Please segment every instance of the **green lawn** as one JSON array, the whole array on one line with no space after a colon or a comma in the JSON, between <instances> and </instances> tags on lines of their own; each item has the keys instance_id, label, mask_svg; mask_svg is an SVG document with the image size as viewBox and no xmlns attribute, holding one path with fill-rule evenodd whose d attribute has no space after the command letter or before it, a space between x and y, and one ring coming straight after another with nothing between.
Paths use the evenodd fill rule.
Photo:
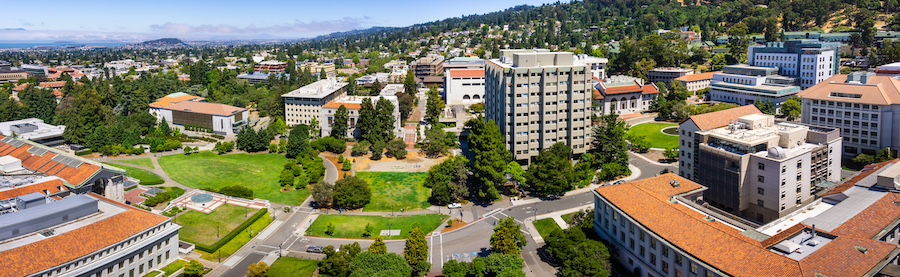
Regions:
<instances>
[{"instance_id":1,"label":"green lawn","mask_svg":"<svg viewBox=\"0 0 900 277\"><path fill-rule=\"evenodd\" d=\"M423 187L423 185L428 173L374 172L358 172L356 176L368 182L372 191L372 195L370 203L364 207L363 211L381 212L400 211L401 207L404 211L425 209L429 207L428 199L430 195L430 189Z\"/></svg>"},{"instance_id":2,"label":"green lawn","mask_svg":"<svg viewBox=\"0 0 900 277\"><path fill-rule=\"evenodd\" d=\"M139 166L150 169L155 169L155 168L150 158L140 158L136 159L132 159L112 160L113 163L127 164Z\"/></svg>"},{"instance_id":3,"label":"green lawn","mask_svg":"<svg viewBox=\"0 0 900 277\"><path fill-rule=\"evenodd\" d=\"M149 273L142 276L145 277L155 277L161 274L163 274L159 271L152 271Z\"/></svg>"},{"instance_id":4,"label":"green lawn","mask_svg":"<svg viewBox=\"0 0 900 277\"><path fill-rule=\"evenodd\" d=\"M239 226L246 220L245 215L249 217L256 213L257 209L250 209L229 205L223 205L207 214L191 210L180 215L174 221L182 227L179 231L179 239L197 244L212 245L221 238Z\"/></svg>"},{"instance_id":5,"label":"green lawn","mask_svg":"<svg viewBox=\"0 0 900 277\"><path fill-rule=\"evenodd\" d=\"M565 214L560 217L567 223L569 223L571 219L577 212L572 212L574 213Z\"/></svg>"},{"instance_id":6,"label":"green lawn","mask_svg":"<svg viewBox=\"0 0 900 277\"><path fill-rule=\"evenodd\" d=\"M549 236L554 230L561 230L561 229L552 218L548 218L534 221L534 225L541 237L546 240Z\"/></svg>"},{"instance_id":7,"label":"green lawn","mask_svg":"<svg viewBox=\"0 0 900 277\"><path fill-rule=\"evenodd\" d=\"M291 205L300 205L309 195L309 189L293 190L286 192L281 192L281 187L278 183L278 177L287 160L283 155L273 154L266 154L250 155L246 154L218 155L207 151L190 155L175 155L162 157L159 161L160 165L167 175L175 181L192 188L205 189L209 188L217 190L227 186L240 185L247 187L254 191L254 197L269 200L275 203Z\"/></svg>"},{"instance_id":8,"label":"green lawn","mask_svg":"<svg viewBox=\"0 0 900 277\"><path fill-rule=\"evenodd\" d=\"M676 147L678 146L679 137L662 133L662 129L669 127L677 127L677 124L663 123L646 123L633 126L628 129L628 134L632 134L643 135L650 143L652 148L659 148L666 149Z\"/></svg>"},{"instance_id":9,"label":"green lawn","mask_svg":"<svg viewBox=\"0 0 900 277\"><path fill-rule=\"evenodd\" d=\"M437 229L448 217L447 215L437 214L428 214L424 215L406 216L390 218L378 216L354 216L332 215L320 215L307 231L307 235L322 237L349 238L361 238L367 224L371 224L373 228L372 236L378 236L381 230L400 229L401 233L399 237L385 238L388 239L401 239L407 236L414 226L417 226L427 234ZM324 233L329 222L335 225L335 232L333 236L329 236Z\"/></svg>"},{"instance_id":10,"label":"green lawn","mask_svg":"<svg viewBox=\"0 0 900 277\"><path fill-rule=\"evenodd\" d=\"M271 216L267 213L248 227L240 234L236 236L230 241L218 249L217 253L207 253L198 250L197 252L201 253L201 258L211 261L215 261L219 258L223 259L223 260L236 252L270 224L273 220Z\"/></svg>"},{"instance_id":11,"label":"green lawn","mask_svg":"<svg viewBox=\"0 0 900 277\"><path fill-rule=\"evenodd\" d=\"M126 170L126 176L134 178L139 180L141 185L147 186L156 185L164 183L164 180L158 175L146 170L140 169L133 167L116 164L113 166Z\"/></svg>"},{"instance_id":12,"label":"green lawn","mask_svg":"<svg viewBox=\"0 0 900 277\"><path fill-rule=\"evenodd\" d=\"M288 257L280 257L269 267L268 274L269 277L310 277L314 274L318 267L318 261L310 260L304 260Z\"/></svg>"},{"instance_id":13,"label":"green lawn","mask_svg":"<svg viewBox=\"0 0 900 277\"><path fill-rule=\"evenodd\" d=\"M179 270L184 267L184 265L188 263L188 262L184 260L178 259L167 265L161 269L164 273L165 274L161 276L168 276Z\"/></svg>"}]
</instances>

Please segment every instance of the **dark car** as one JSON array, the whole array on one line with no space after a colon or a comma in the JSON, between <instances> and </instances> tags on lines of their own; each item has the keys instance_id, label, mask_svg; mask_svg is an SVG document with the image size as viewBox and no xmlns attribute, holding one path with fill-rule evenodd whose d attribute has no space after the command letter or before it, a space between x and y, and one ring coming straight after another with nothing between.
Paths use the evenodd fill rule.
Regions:
<instances>
[{"instance_id":1,"label":"dark car","mask_svg":"<svg viewBox=\"0 0 900 277\"><path fill-rule=\"evenodd\" d=\"M323 252L323 248L319 246L309 245L311 246L308 246L306 251L309 253L315 253L322 254Z\"/></svg>"}]
</instances>

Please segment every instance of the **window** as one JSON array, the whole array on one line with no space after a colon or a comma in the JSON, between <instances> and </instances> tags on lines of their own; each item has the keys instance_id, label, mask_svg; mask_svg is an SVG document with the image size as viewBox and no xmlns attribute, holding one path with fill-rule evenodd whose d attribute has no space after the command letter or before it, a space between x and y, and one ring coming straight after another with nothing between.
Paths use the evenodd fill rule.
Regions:
<instances>
[{"instance_id":1,"label":"window","mask_svg":"<svg viewBox=\"0 0 900 277\"><path fill-rule=\"evenodd\" d=\"M765 180L764 176L760 175L758 175L758 181L761 182L765 182Z\"/></svg>"},{"instance_id":2,"label":"window","mask_svg":"<svg viewBox=\"0 0 900 277\"><path fill-rule=\"evenodd\" d=\"M763 205L764 207L764 201L762 200L757 200L757 205L762 207Z\"/></svg>"},{"instance_id":3,"label":"window","mask_svg":"<svg viewBox=\"0 0 900 277\"><path fill-rule=\"evenodd\" d=\"M758 194L763 195L764 195L764 188L757 188L757 190Z\"/></svg>"},{"instance_id":4,"label":"window","mask_svg":"<svg viewBox=\"0 0 900 277\"><path fill-rule=\"evenodd\" d=\"M758 169L761 170L765 170L765 164L763 163L758 163Z\"/></svg>"},{"instance_id":5,"label":"window","mask_svg":"<svg viewBox=\"0 0 900 277\"><path fill-rule=\"evenodd\" d=\"M651 239L650 242L650 248L652 249L656 249L656 241L653 239Z\"/></svg>"},{"instance_id":6,"label":"window","mask_svg":"<svg viewBox=\"0 0 900 277\"><path fill-rule=\"evenodd\" d=\"M681 265L682 263L682 256L678 255L675 255L675 264L677 265Z\"/></svg>"},{"instance_id":7,"label":"window","mask_svg":"<svg viewBox=\"0 0 900 277\"><path fill-rule=\"evenodd\" d=\"M668 273L669 271L668 267L668 263L665 261L660 262L662 263L662 270L664 273Z\"/></svg>"},{"instance_id":8,"label":"window","mask_svg":"<svg viewBox=\"0 0 900 277\"><path fill-rule=\"evenodd\" d=\"M693 263L690 263L690 272L694 274L697 274L698 270L697 264Z\"/></svg>"},{"instance_id":9,"label":"window","mask_svg":"<svg viewBox=\"0 0 900 277\"><path fill-rule=\"evenodd\" d=\"M662 256L664 257L668 257L668 248L662 248Z\"/></svg>"},{"instance_id":10,"label":"window","mask_svg":"<svg viewBox=\"0 0 900 277\"><path fill-rule=\"evenodd\" d=\"M650 255L650 259L649 264L650 262L651 266L655 266L656 264L656 258L655 254L651 253Z\"/></svg>"}]
</instances>

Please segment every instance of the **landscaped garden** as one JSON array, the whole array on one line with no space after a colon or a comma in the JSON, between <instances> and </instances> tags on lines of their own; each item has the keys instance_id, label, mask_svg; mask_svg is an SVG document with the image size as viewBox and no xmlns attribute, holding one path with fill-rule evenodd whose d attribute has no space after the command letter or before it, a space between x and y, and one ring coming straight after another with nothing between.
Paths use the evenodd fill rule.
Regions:
<instances>
[{"instance_id":1,"label":"landscaped garden","mask_svg":"<svg viewBox=\"0 0 900 277\"><path fill-rule=\"evenodd\" d=\"M288 257L280 257L269 267L268 274L269 277L308 277L313 275L318 267L318 261L310 260L304 260Z\"/></svg>"},{"instance_id":2,"label":"landscaped garden","mask_svg":"<svg viewBox=\"0 0 900 277\"><path fill-rule=\"evenodd\" d=\"M675 127L673 128L677 130L677 124L665 123L645 123L629 127L628 135L643 135L650 144L652 148L656 148L667 149L677 147L679 138L677 134L673 135L667 134L663 132L663 129Z\"/></svg>"},{"instance_id":3,"label":"landscaped garden","mask_svg":"<svg viewBox=\"0 0 900 277\"><path fill-rule=\"evenodd\" d=\"M542 238L547 239L552 232L556 230L561 230L560 226L551 218L539 219L541 220L534 221L534 225L538 232Z\"/></svg>"},{"instance_id":4,"label":"landscaped garden","mask_svg":"<svg viewBox=\"0 0 900 277\"><path fill-rule=\"evenodd\" d=\"M204 259L213 260L219 257L225 258L237 251L253 237L265 228L272 220L265 209L259 210L229 205L222 205L208 214L190 210L175 217L174 222L182 226L179 235L180 239L195 244L196 249Z\"/></svg>"},{"instance_id":5,"label":"landscaped garden","mask_svg":"<svg viewBox=\"0 0 900 277\"><path fill-rule=\"evenodd\" d=\"M139 180L141 185L147 186L156 185L164 183L164 180L158 175L148 171L141 169L133 167L117 164L113 166L126 170L126 176Z\"/></svg>"},{"instance_id":6,"label":"landscaped garden","mask_svg":"<svg viewBox=\"0 0 900 277\"><path fill-rule=\"evenodd\" d=\"M188 262L184 260L178 259L167 265L161 269L164 274L161 276L169 276L176 272L177 271L183 268Z\"/></svg>"},{"instance_id":7,"label":"landscaped garden","mask_svg":"<svg viewBox=\"0 0 900 277\"><path fill-rule=\"evenodd\" d=\"M430 189L423 186L427 173L378 172L377 172L357 172L355 176L368 182L372 193L371 201L364 207L363 211L378 212L398 212L402 209L405 211L425 209L429 207L428 199L430 195Z\"/></svg>"},{"instance_id":8,"label":"landscaped garden","mask_svg":"<svg viewBox=\"0 0 900 277\"><path fill-rule=\"evenodd\" d=\"M139 158L137 159L130 159L112 160L112 162L120 164L125 164L134 165L150 169L155 169L155 168L150 158Z\"/></svg>"},{"instance_id":9,"label":"landscaped garden","mask_svg":"<svg viewBox=\"0 0 900 277\"><path fill-rule=\"evenodd\" d=\"M258 154L252 155L244 154L220 155L210 152L202 152L189 155L178 155L166 156L159 159L160 165L167 175L175 181L182 184L193 188L218 190L224 187L239 185L251 189L254 193L254 197L269 200L275 203L291 205L300 205L309 195L309 189L283 191L278 181L283 167L287 160L284 156L276 154Z\"/></svg>"},{"instance_id":10,"label":"landscaped garden","mask_svg":"<svg viewBox=\"0 0 900 277\"><path fill-rule=\"evenodd\" d=\"M365 229L367 225L371 225L372 229L369 238L379 235L381 230L394 230L399 229L401 232L399 236L390 237L384 239L401 239L406 238L415 225L417 226L427 234L437 229L449 216L441 214L427 214L422 215L390 217L374 216L354 216L332 215L320 215L313 223L307 231L307 235L321 237L350 238L364 238ZM334 232L330 235L326 233L330 224Z\"/></svg>"}]
</instances>

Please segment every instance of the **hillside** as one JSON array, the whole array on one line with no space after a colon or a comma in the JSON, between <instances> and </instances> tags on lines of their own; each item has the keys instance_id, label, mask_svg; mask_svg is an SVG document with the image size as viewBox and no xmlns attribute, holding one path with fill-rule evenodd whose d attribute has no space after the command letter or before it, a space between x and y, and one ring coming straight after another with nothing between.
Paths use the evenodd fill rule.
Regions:
<instances>
[{"instance_id":1,"label":"hillside","mask_svg":"<svg viewBox=\"0 0 900 277\"><path fill-rule=\"evenodd\" d=\"M141 42L142 43L135 44L135 46L152 47L187 47L188 45L181 40L177 38L163 38L159 39Z\"/></svg>"}]
</instances>

